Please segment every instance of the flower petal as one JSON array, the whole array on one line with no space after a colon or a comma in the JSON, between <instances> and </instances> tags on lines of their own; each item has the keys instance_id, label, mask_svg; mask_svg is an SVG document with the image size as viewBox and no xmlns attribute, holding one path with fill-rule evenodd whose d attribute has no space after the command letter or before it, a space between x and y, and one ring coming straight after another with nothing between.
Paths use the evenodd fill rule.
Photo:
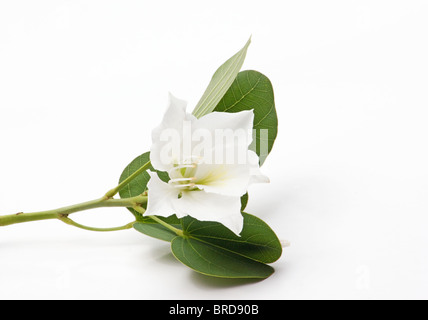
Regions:
<instances>
[{"instance_id":1,"label":"flower petal","mask_svg":"<svg viewBox=\"0 0 428 320\"><path fill-rule=\"evenodd\" d=\"M174 201L174 206L181 215L185 214L201 221L214 221L222 224L238 235L242 231L243 225L243 218L240 210L241 206L241 202L239 197L226 196L212 193L208 193L204 191L187 191L183 193L181 198Z\"/></svg>"},{"instance_id":2,"label":"flower petal","mask_svg":"<svg viewBox=\"0 0 428 320\"><path fill-rule=\"evenodd\" d=\"M179 161L182 157L181 153L182 149L183 131L183 127L187 121L194 121L196 118L190 114L186 113L186 102L175 97L171 94L169 94L169 105L161 123L159 126L152 130L152 143L150 157L153 167L158 170L167 171L173 167L174 161Z\"/></svg>"},{"instance_id":3,"label":"flower petal","mask_svg":"<svg viewBox=\"0 0 428 320\"><path fill-rule=\"evenodd\" d=\"M268 177L261 172L259 164L259 158L258 156L254 151L248 150L248 161L250 165L250 179L249 184L256 183L269 183L270 181Z\"/></svg>"},{"instance_id":4,"label":"flower petal","mask_svg":"<svg viewBox=\"0 0 428 320\"><path fill-rule=\"evenodd\" d=\"M242 231L243 225L243 218L240 212L241 204L240 197L227 196L203 191L183 191L179 199L180 190L160 180L156 173L149 172L151 178L148 183L149 195L147 208L145 216L153 215L167 217L175 213L179 219L188 215L201 221L214 221L222 224L238 235Z\"/></svg>"},{"instance_id":5,"label":"flower petal","mask_svg":"<svg viewBox=\"0 0 428 320\"><path fill-rule=\"evenodd\" d=\"M147 185L148 189L149 189L148 196L147 211L146 209L145 215L157 215L167 217L175 213L174 206L174 200L178 199L179 190L168 184L164 182L158 177L157 173L148 171L148 172L151 177Z\"/></svg>"},{"instance_id":6,"label":"flower petal","mask_svg":"<svg viewBox=\"0 0 428 320\"><path fill-rule=\"evenodd\" d=\"M250 184L255 183L270 183L269 178L261 173L259 166L259 158L255 152L248 150L245 152L246 158L245 163L226 164L222 165L218 164L199 164L194 174L195 178L194 182L198 188L206 191L207 192L240 197L246 193Z\"/></svg>"},{"instance_id":7,"label":"flower petal","mask_svg":"<svg viewBox=\"0 0 428 320\"><path fill-rule=\"evenodd\" d=\"M252 140L252 133L254 118L254 114L253 110L245 110L240 112L235 113L221 112L213 112L206 115L197 120L192 126L192 130L195 131L200 129L205 130L209 130L214 138L218 130L227 131L231 131L235 133L242 131L246 133L246 140L247 146L251 144Z\"/></svg>"},{"instance_id":8,"label":"flower petal","mask_svg":"<svg viewBox=\"0 0 428 320\"><path fill-rule=\"evenodd\" d=\"M157 142L160 138L163 129L173 128L182 129L182 123L185 119L186 115L186 110L187 102L183 100L177 98L170 93L169 94L169 105L165 113L161 123L158 127L152 130L152 141Z\"/></svg>"},{"instance_id":9,"label":"flower petal","mask_svg":"<svg viewBox=\"0 0 428 320\"><path fill-rule=\"evenodd\" d=\"M250 182L250 166L243 164L199 164L195 173L195 183L198 188L207 192L220 194L230 196L240 197L246 193Z\"/></svg>"}]
</instances>

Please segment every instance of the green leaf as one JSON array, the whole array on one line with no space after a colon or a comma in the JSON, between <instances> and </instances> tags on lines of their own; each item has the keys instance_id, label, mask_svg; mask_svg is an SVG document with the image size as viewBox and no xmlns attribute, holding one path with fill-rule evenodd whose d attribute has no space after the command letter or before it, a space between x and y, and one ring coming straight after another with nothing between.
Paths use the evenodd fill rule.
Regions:
<instances>
[{"instance_id":1,"label":"green leaf","mask_svg":"<svg viewBox=\"0 0 428 320\"><path fill-rule=\"evenodd\" d=\"M147 188L147 184L150 179L150 175L146 172L143 172L133 180L121 190L119 192L120 198L128 198L137 196L145 192ZM120 183L144 165L150 160L150 153L146 152L136 158L125 168L120 177L119 182ZM149 170L157 173L161 180L167 182L169 179L168 173L155 170L151 165ZM128 208L134 215L138 220L144 221L145 219L138 212L131 208Z\"/></svg>"},{"instance_id":2,"label":"green leaf","mask_svg":"<svg viewBox=\"0 0 428 320\"><path fill-rule=\"evenodd\" d=\"M192 114L198 118L199 118L206 114L212 112L229 88L235 79L243 64L246 56L247 50L251 42L251 37L242 49L233 56L217 69L212 78L206 90L197 104Z\"/></svg>"},{"instance_id":3,"label":"green leaf","mask_svg":"<svg viewBox=\"0 0 428 320\"><path fill-rule=\"evenodd\" d=\"M181 262L195 271L210 276L226 278L267 278L274 272L273 268L267 265L244 257L229 251L192 238L187 238L177 237L172 240L171 247L174 256Z\"/></svg>"},{"instance_id":4,"label":"green leaf","mask_svg":"<svg viewBox=\"0 0 428 320\"><path fill-rule=\"evenodd\" d=\"M282 247L277 237L270 227L262 220L250 214L242 213L244 218L244 228L239 237L220 223L207 221L199 221L189 216L178 220L175 215L167 218L161 218L175 227L184 231L184 237L178 236L172 231L148 218L145 222L140 222L133 225L136 230L151 237L171 242L171 249L174 256L181 262L192 269L200 273L217 277L234 278L266 278L274 272L273 268L267 265L279 259L282 253Z\"/></svg>"},{"instance_id":5,"label":"green leaf","mask_svg":"<svg viewBox=\"0 0 428 320\"><path fill-rule=\"evenodd\" d=\"M146 189L147 184L150 178L150 176L147 172L143 172L119 192L121 198L128 198L132 197L137 196L143 193ZM144 165L150 160L150 153L146 152L136 158L125 168L120 177L119 182L120 183ZM154 169L151 167L152 171Z\"/></svg>"},{"instance_id":6,"label":"green leaf","mask_svg":"<svg viewBox=\"0 0 428 320\"><path fill-rule=\"evenodd\" d=\"M150 176L147 172L143 172L133 180L121 190L119 192L120 198L128 198L140 195L146 190L147 184L150 178ZM125 168L120 177L119 182L120 183L140 168L150 160L150 155L148 151L136 158ZM139 221L142 217L141 214L131 208L128 208L134 215Z\"/></svg>"},{"instance_id":7,"label":"green leaf","mask_svg":"<svg viewBox=\"0 0 428 320\"><path fill-rule=\"evenodd\" d=\"M258 71L248 70L239 73L229 89L218 104L214 110L220 112L239 112L245 110L254 110L254 124L253 129L255 129L256 136L250 148L257 153L260 159L261 166L272 149L272 148L277 135L278 125L277 113L275 107L273 87L269 79Z\"/></svg>"},{"instance_id":8,"label":"green leaf","mask_svg":"<svg viewBox=\"0 0 428 320\"><path fill-rule=\"evenodd\" d=\"M182 226L185 236L172 238L171 249L175 257L184 264L194 270L200 273L217 277L236 278L265 278L271 275L275 269L265 264L275 262L282 255L282 248L277 237L267 224L260 219L247 213L243 213L244 219L244 227L240 237L221 224L216 222L199 221L190 217L186 217L182 219Z\"/></svg>"},{"instance_id":9,"label":"green leaf","mask_svg":"<svg viewBox=\"0 0 428 320\"><path fill-rule=\"evenodd\" d=\"M244 211L247 205L249 197L248 194L248 192L242 196L241 199L241 212Z\"/></svg>"},{"instance_id":10,"label":"green leaf","mask_svg":"<svg viewBox=\"0 0 428 320\"><path fill-rule=\"evenodd\" d=\"M166 241L171 241L176 237L175 233L159 224L155 223L151 224L152 223L145 223L139 222L141 223L135 223L133 227L138 231L151 237Z\"/></svg>"},{"instance_id":11,"label":"green leaf","mask_svg":"<svg viewBox=\"0 0 428 320\"><path fill-rule=\"evenodd\" d=\"M244 222L244 227L239 237L223 225L217 222L200 221L188 216L182 219L182 228L186 236L190 237L209 244L226 249L235 253L260 262L267 263L272 263L279 259L282 253L282 247L276 235L273 231L264 221L257 217L243 212Z\"/></svg>"},{"instance_id":12,"label":"green leaf","mask_svg":"<svg viewBox=\"0 0 428 320\"><path fill-rule=\"evenodd\" d=\"M136 230L151 237L166 241L171 241L177 236L176 233L158 223L157 223L149 218L144 218L146 219L142 222L135 223L133 226ZM175 215L167 218L159 217L158 218L162 219L173 226L177 228L181 228L181 224Z\"/></svg>"}]
</instances>

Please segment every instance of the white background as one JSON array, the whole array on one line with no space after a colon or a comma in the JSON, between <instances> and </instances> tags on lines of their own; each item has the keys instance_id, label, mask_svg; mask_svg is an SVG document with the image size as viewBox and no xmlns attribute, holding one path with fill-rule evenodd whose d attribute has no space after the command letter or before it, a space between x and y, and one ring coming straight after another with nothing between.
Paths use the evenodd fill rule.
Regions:
<instances>
[{"instance_id":1,"label":"white background","mask_svg":"<svg viewBox=\"0 0 428 320\"><path fill-rule=\"evenodd\" d=\"M404 299L428 299L428 153L427 149L428 93L428 3L424 1L103 1L2 1L0 5L0 214L49 209L97 198L115 185L122 170L135 157L149 149L151 129L159 122L166 107L169 91L188 102L190 110L198 101L216 68L243 46L251 34L253 40L243 69L255 69L267 75L274 85L279 123L279 133L273 151L262 169L271 179L271 184L251 187L248 211L269 223L280 238L292 242L275 265L276 274L261 282L211 279L195 273L178 263L169 252L168 243L149 238L132 230L110 233L95 233L74 228L57 221L45 221L0 228L0 299ZM131 221L133 216L124 209L102 209L73 215L79 222L100 227L121 225Z\"/></svg>"}]
</instances>

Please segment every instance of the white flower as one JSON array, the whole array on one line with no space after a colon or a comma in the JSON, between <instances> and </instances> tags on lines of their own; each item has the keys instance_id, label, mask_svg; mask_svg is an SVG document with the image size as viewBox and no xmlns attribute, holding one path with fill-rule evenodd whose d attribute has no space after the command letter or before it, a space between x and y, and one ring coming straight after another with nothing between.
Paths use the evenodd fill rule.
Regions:
<instances>
[{"instance_id":1,"label":"white flower","mask_svg":"<svg viewBox=\"0 0 428 320\"><path fill-rule=\"evenodd\" d=\"M152 145L150 153L151 163L156 170L169 172L170 179L168 183L161 181L156 173L150 172L148 207L145 215L169 216L175 213L179 219L188 215L202 221L217 221L239 235L243 226L243 218L240 210L241 206L240 197L246 193L249 185L255 182L269 182L268 178L260 173L257 154L247 149L252 140L252 132L254 115L252 110L235 113L213 112L198 119L192 115L186 112L186 103L170 95L170 104L165 114L162 123L152 131Z\"/></svg>"}]
</instances>

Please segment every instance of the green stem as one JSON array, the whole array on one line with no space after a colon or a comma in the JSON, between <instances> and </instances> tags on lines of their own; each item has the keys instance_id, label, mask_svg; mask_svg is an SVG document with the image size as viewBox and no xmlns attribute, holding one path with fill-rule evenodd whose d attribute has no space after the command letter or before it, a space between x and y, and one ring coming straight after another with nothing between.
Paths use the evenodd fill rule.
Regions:
<instances>
[{"instance_id":1,"label":"green stem","mask_svg":"<svg viewBox=\"0 0 428 320\"><path fill-rule=\"evenodd\" d=\"M134 179L142 173L146 171L151 166L151 162L149 161L120 183L114 188L107 192L104 197L94 200L74 205L52 210L29 213L25 213L21 212L16 214L0 216L0 226L5 226L19 223L52 219L58 219L70 225L87 230L98 231L111 231L122 230L131 228L134 222L128 224L124 226L109 228L97 228L85 226L77 223L68 217L68 215L76 212L103 207L120 207L137 208L143 210L142 204L147 203L147 193L136 197L121 199L113 199L114 196Z\"/></svg>"},{"instance_id":2,"label":"green stem","mask_svg":"<svg viewBox=\"0 0 428 320\"><path fill-rule=\"evenodd\" d=\"M19 223L43 220L52 219L57 219L68 222L63 220L70 214L77 212L96 208L107 207L133 207L147 202L147 196L140 195L135 197L122 199L109 199L103 198L90 201L57 209L45 211L29 213L20 213L9 215L0 216L0 226L5 226ZM85 226L80 225L79 226L83 227ZM85 227L87 229L91 227ZM122 226L117 228L123 228ZM78 224L73 225L78 226Z\"/></svg>"},{"instance_id":3,"label":"green stem","mask_svg":"<svg viewBox=\"0 0 428 320\"><path fill-rule=\"evenodd\" d=\"M136 221L127 224L123 226L108 228L99 228L82 225L67 217L61 217L63 218L58 218L65 223L78 228L91 231L105 232L112 231L116 231L130 229L132 228L135 222Z\"/></svg>"},{"instance_id":4,"label":"green stem","mask_svg":"<svg viewBox=\"0 0 428 320\"><path fill-rule=\"evenodd\" d=\"M183 231L177 228L176 228L160 219L157 217L153 215L151 215L147 217L149 217L155 221L162 225L168 229L174 232L179 236L183 237L184 235Z\"/></svg>"},{"instance_id":5,"label":"green stem","mask_svg":"<svg viewBox=\"0 0 428 320\"><path fill-rule=\"evenodd\" d=\"M119 184L119 185L112 189L108 191L104 196L108 199L112 198L121 190L127 185L134 179L142 173L146 171L151 166L151 162L149 161L146 163L136 171L120 183Z\"/></svg>"}]
</instances>

